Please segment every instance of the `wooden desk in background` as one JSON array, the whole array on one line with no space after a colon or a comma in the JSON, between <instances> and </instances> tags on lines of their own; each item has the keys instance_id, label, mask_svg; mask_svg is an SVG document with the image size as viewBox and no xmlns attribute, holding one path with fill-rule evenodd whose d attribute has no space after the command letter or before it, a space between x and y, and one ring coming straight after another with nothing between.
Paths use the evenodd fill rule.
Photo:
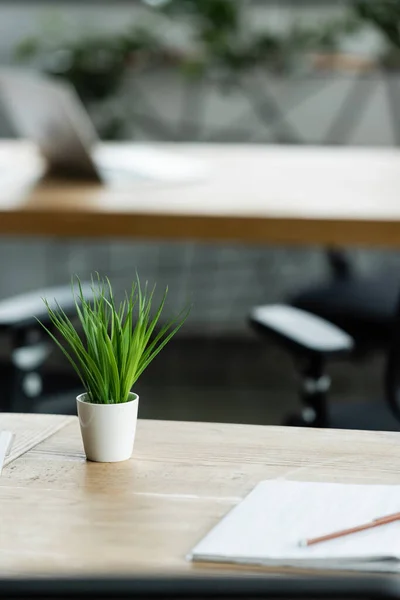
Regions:
<instances>
[{"instance_id":1,"label":"wooden desk in background","mask_svg":"<svg viewBox=\"0 0 400 600\"><path fill-rule=\"evenodd\" d=\"M255 426L152 421L139 421L133 459L119 464L89 463L85 460L76 418L50 415L0 414L1 427L16 432L16 439L0 480L1 525L0 530L0 554L1 574L110 574L144 572L197 574L212 567L196 566L185 561L186 554L205 533L261 480L275 478L333 482L398 484L400 468L400 434L394 433L307 429Z\"/></svg>"},{"instance_id":2,"label":"wooden desk in background","mask_svg":"<svg viewBox=\"0 0 400 600\"><path fill-rule=\"evenodd\" d=\"M0 146L0 234L31 236L136 237L158 239L213 241L234 241L246 243L360 245L400 246L400 151L393 149L377 149L240 145L160 144L156 147L202 159L209 168L209 176L196 182L178 184L132 183L111 187L88 183L47 181L31 184L21 173L38 169L37 154L28 143L15 141L1 141Z\"/></svg>"}]
</instances>

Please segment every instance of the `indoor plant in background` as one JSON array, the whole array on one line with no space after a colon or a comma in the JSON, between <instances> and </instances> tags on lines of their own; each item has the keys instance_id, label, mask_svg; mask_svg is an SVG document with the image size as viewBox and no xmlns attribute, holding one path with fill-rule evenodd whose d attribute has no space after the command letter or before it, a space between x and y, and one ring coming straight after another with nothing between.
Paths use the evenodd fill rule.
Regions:
<instances>
[{"instance_id":1,"label":"indoor plant in background","mask_svg":"<svg viewBox=\"0 0 400 600\"><path fill-rule=\"evenodd\" d=\"M77 409L85 452L88 460L100 462L115 462L128 459L132 454L135 435L139 397L131 389L150 363L180 328L188 316L189 307L157 329L169 288L164 291L161 301L152 315L151 311L155 287L150 292L146 284L143 290L138 277L129 294L117 305L109 279L98 279L92 283L93 298L90 302L85 299L79 279L72 283L72 292L74 296L77 316L81 326L82 334L77 330L55 299L54 309L44 298L51 322L61 339L42 324L45 329L68 359L80 378L85 390L77 399Z\"/></svg>"},{"instance_id":2,"label":"indoor plant in background","mask_svg":"<svg viewBox=\"0 0 400 600\"><path fill-rule=\"evenodd\" d=\"M134 4L141 7L131 23L127 22L118 30L111 29L108 23L97 28L91 23L81 23L72 29L60 13L45 11L46 19L40 32L21 39L15 48L14 57L16 61L51 76L62 78L73 85L90 114L101 137L107 139L123 139L145 134L146 139L193 141L193 136L204 141L204 135L216 138L203 121L208 94L222 94L225 100L228 93L240 94L252 113L252 106L272 107L258 110L269 129L275 120L283 121L279 111L274 109L275 102L265 86L269 76L304 74L309 54L321 51L332 53L338 46L344 34L351 33L353 20L347 15L313 20L306 26L303 18L291 18L291 11L282 10L282 18L287 17L287 28L276 27L275 8L266 11L261 23L254 27L251 12L256 3L227 0L143 0ZM176 104L177 120L169 118L169 111L158 108L157 97L161 88L149 82L164 80L160 73L172 75L170 83L183 98ZM286 130L276 135L277 141L298 142L297 136L281 123L279 129ZM249 85L249 76L257 74L261 77L256 86ZM222 139L232 139L232 128L223 131ZM178 84L177 73L182 73L182 85Z\"/></svg>"}]
</instances>

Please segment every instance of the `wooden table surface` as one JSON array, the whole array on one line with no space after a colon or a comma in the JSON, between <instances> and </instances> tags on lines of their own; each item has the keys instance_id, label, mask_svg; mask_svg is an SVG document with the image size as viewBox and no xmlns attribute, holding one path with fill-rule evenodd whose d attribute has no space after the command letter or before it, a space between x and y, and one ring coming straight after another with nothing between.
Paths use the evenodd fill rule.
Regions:
<instances>
[{"instance_id":1,"label":"wooden table surface","mask_svg":"<svg viewBox=\"0 0 400 600\"><path fill-rule=\"evenodd\" d=\"M235 241L247 243L376 245L396 247L400 245L400 151L396 149L379 149L245 145L158 144L157 148L197 159L205 166L207 176L188 183L129 183L104 186L92 183L37 180L42 168L35 149L26 142L2 140L0 146L0 234L102 237L135 237L159 239L192 239L206 241Z\"/></svg>"},{"instance_id":2,"label":"wooden table surface","mask_svg":"<svg viewBox=\"0 0 400 600\"><path fill-rule=\"evenodd\" d=\"M15 431L17 439L24 436L25 453L16 458L12 456L0 479L0 573L9 575L30 574L112 574L142 572L197 574L204 570L215 573L216 567L196 566L185 560L185 556L202 536L261 480L273 478L335 482L400 484L400 433L360 432L221 424L149 421L139 421L133 458L118 464L88 463L84 458L77 419L73 417L0 414L1 427ZM26 442L31 434L31 450Z\"/></svg>"}]
</instances>

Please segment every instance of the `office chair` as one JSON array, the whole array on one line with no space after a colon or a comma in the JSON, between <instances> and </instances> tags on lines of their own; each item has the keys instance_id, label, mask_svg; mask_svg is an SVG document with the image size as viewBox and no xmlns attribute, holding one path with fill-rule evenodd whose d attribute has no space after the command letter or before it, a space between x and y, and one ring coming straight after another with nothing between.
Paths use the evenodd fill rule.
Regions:
<instances>
[{"instance_id":1,"label":"office chair","mask_svg":"<svg viewBox=\"0 0 400 600\"><path fill-rule=\"evenodd\" d=\"M344 251L338 250L330 250L326 254L330 271L330 276L328 280L306 288L288 299L290 305L323 318L347 332L354 340L352 358L359 359L381 349L387 350L391 340L391 331L393 316L395 312L400 284L400 274L387 270L371 275L366 276L359 274L351 264Z\"/></svg>"},{"instance_id":2,"label":"office chair","mask_svg":"<svg viewBox=\"0 0 400 600\"><path fill-rule=\"evenodd\" d=\"M400 373L400 305L393 313L391 321L391 335L387 344L384 392L385 397L383 402L357 404L353 403L338 403L332 407L328 402L328 396L330 381L326 371L327 362L350 357L356 348L356 342L348 333L324 319L309 312L287 305L269 305L252 308L250 315L250 323L253 329L264 337L272 340L287 351L295 361L301 380L301 394L302 408L299 414L289 416L285 423L286 425L398 431L400 427L400 387L399 383Z\"/></svg>"},{"instance_id":3,"label":"office chair","mask_svg":"<svg viewBox=\"0 0 400 600\"><path fill-rule=\"evenodd\" d=\"M46 298L51 305L55 298L68 316L75 314L75 305L70 286L63 286L37 290L0 301L0 335L6 337L10 345L9 357L0 369L2 384L0 392L0 412L35 412L43 398L43 367L46 360L50 355L55 345L36 319L40 320L45 326L51 329L51 324L42 298ZM84 283L82 287L84 295L88 300L92 297L91 284ZM58 391L63 391L64 381Z\"/></svg>"}]
</instances>

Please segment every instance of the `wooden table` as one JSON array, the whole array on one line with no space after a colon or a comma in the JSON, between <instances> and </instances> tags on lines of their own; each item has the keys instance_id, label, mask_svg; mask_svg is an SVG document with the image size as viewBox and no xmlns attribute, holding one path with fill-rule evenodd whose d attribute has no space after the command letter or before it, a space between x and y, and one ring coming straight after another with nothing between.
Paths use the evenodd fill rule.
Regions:
<instances>
[{"instance_id":1,"label":"wooden table","mask_svg":"<svg viewBox=\"0 0 400 600\"><path fill-rule=\"evenodd\" d=\"M2 574L111 574L145 572L195 574L210 567L193 565L185 560L185 555L208 530L261 480L272 478L319 481L400 484L400 434L198 423L139 421L133 459L119 464L87 463L84 457L76 418L50 415L32 415L0 414L0 425L17 433L12 453L0 479L0 570Z\"/></svg>"},{"instance_id":2,"label":"wooden table","mask_svg":"<svg viewBox=\"0 0 400 600\"><path fill-rule=\"evenodd\" d=\"M245 243L375 245L396 247L400 245L400 151L393 149L373 149L247 145L158 145L159 148L202 160L208 171L207 177L191 183L169 184L129 183L111 186L63 181L41 181L37 178L42 168L35 149L25 142L1 141L0 149L0 234L101 237L139 237L143 238L212 241L236 241Z\"/></svg>"}]
</instances>

